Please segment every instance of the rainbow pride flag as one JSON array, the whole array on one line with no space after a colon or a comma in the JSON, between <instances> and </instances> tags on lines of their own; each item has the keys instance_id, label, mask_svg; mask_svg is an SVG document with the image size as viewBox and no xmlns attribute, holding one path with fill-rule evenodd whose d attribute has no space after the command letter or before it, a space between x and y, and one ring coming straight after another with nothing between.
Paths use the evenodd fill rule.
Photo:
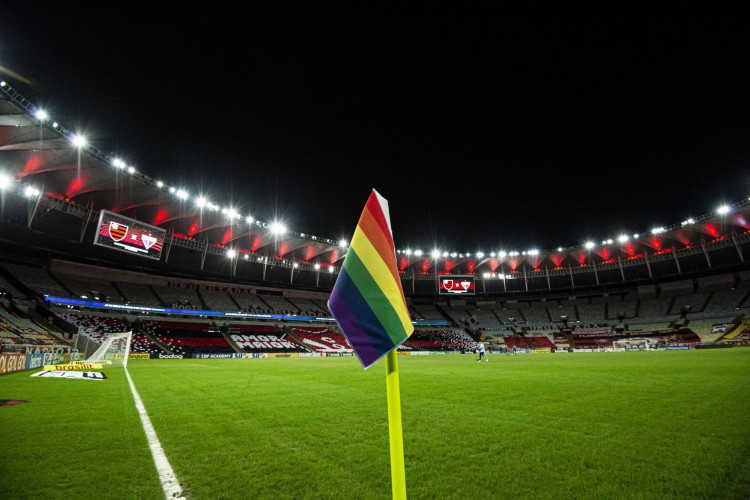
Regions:
<instances>
[{"instance_id":1,"label":"rainbow pride flag","mask_svg":"<svg viewBox=\"0 0 750 500\"><path fill-rule=\"evenodd\" d=\"M342 267L328 302L328 306L346 338L365 369L405 341L412 333L413 329L397 269L395 252L387 200L373 189L360 218Z\"/></svg>"}]
</instances>

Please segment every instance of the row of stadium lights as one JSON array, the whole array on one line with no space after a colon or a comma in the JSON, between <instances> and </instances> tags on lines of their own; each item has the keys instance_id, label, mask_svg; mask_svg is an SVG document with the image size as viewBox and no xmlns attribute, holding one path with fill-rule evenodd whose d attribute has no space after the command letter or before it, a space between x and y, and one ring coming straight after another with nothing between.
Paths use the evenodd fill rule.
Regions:
<instances>
[{"instance_id":1,"label":"row of stadium lights","mask_svg":"<svg viewBox=\"0 0 750 500\"><path fill-rule=\"evenodd\" d=\"M460 253L443 251L436 249L431 252L430 256L434 259L443 258L468 258L473 256L479 259L483 259L487 256L484 252L470 253ZM524 256L536 256L540 254L540 251L536 249L525 251L512 251L508 252L504 251L492 252L489 255L490 258L498 258L502 259L507 257ZM422 257L423 253L422 250L407 250L398 250L397 252L408 256ZM722 205L717 209L716 213L720 215L727 215L732 209L727 205ZM630 236L624 234L617 237L616 241L621 244L624 244L631 240ZM658 227L651 230L650 234L657 235L667 231L666 227ZM588 241L583 246L586 250L590 250L598 246L594 241ZM680 223L684 227L695 223L695 219L690 218ZM601 242L602 246L615 244L613 239L608 239ZM556 251L559 252L570 250L570 248L557 247ZM641 235L637 233L632 235L632 239L638 239Z\"/></svg>"},{"instance_id":2,"label":"row of stadium lights","mask_svg":"<svg viewBox=\"0 0 750 500\"><path fill-rule=\"evenodd\" d=\"M235 259L239 257L240 252L233 248L226 251L226 257L230 259ZM257 262L263 262L267 261L267 256L257 256ZM321 267L322 267L319 263L315 263L312 267L315 271L320 271ZM333 273L335 270L335 266L327 266L329 273ZM247 254L243 254L242 258L247 261L250 260L250 256ZM292 269L299 269L299 263L292 263ZM286 262L285 258L280 260L283 262Z\"/></svg>"},{"instance_id":3,"label":"row of stadium lights","mask_svg":"<svg viewBox=\"0 0 750 500\"><path fill-rule=\"evenodd\" d=\"M266 223L247 215L244 220L250 225L255 224L261 227L266 227L276 236L281 236L289 232L285 225L279 222ZM469 258L473 256L479 259L485 258L485 252L469 253L461 253L442 251L435 249L430 254L433 259L446 258ZM502 258L520 256L539 256L540 250L533 249L526 251L507 251L492 252L488 255L492 258ZM166 187L163 181L157 179L156 184L158 188L166 190L182 201L187 201L190 197L189 192L181 188L171 187ZM204 195L199 195L194 201L199 210L207 209L212 212L218 211L220 207L212 203ZM348 242L342 239L338 241L297 233L301 237L307 237L313 240L336 244L343 249L348 248ZM87 138L80 134L73 134L70 138L71 143L78 149L84 149L88 144ZM110 163L119 170L125 170L132 175L136 174L135 166L128 166L122 159L116 158ZM233 207L221 208L221 213L231 221L243 218ZM0 191L11 185L12 178L0 172ZM35 118L43 123L50 119L45 110L37 109L34 114ZM24 195L29 198L39 196L40 190L31 186L27 186L24 191ZM397 250L397 254L420 257L424 254L421 250L408 250ZM730 205L722 205L716 211L717 215L727 215L731 210ZM616 241L621 244L627 243L631 237L624 234L617 237ZM666 232L666 227L658 227L651 230L650 234L656 235ZM593 241L588 241L582 246L587 250L591 250L597 246ZM695 219L690 218L679 224L683 227L695 224ZM237 258L236 250L229 250L226 255L230 258ZM614 244L613 238L601 241L602 246ZM558 247L556 252L563 252L578 247ZM51 124L53 128L58 129L59 125L56 121ZM5 81L0 81L0 87L8 86ZM638 239L640 234L632 234L633 239ZM315 264L315 269L319 270L319 264ZM333 272L333 265L328 269ZM245 253L245 261L249 258Z\"/></svg>"}]
</instances>

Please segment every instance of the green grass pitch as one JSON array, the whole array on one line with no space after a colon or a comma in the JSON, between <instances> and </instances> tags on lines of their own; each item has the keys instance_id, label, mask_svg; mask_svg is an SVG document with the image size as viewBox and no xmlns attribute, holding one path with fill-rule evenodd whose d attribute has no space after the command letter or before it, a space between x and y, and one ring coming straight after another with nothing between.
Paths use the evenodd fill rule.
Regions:
<instances>
[{"instance_id":1,"label":"green grass pitch","mask_svg":"<svg viewBox=\"0 0 750 500\"><path fill-rule=\"evenodd\" d=\"M407 494L411 499L538 498L738 498L750 498L750 396L750 349L736 349L656 352L490 355L490 363L476 363L476 355L399 356ZM187 496L192 499L303 498L390 499L390 469L384 360L364 372L355 357L227 360L131 360L129 370L167 456ZM29 372L0 376L0 399L29 399L29 404L0 407L0 472L3 498L157 499L164 497L123 369L105 368L106 382L31 378Z\"/></svg>"}]
</instances>

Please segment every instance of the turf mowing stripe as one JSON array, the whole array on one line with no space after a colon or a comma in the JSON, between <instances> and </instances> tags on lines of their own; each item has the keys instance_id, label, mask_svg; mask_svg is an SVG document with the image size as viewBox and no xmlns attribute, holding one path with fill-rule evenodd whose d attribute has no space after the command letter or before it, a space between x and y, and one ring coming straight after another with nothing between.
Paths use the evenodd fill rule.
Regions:
<instances>
[{"instance_id":1,"label":"turf mowing stripe","mask_svg":"<svg viewBox=\"0 0 750 500\"><path fill-rule=\"evenodd\" d=\"M124 370L128 380L134 399L136 408L140 416L153 458L166 499L184 500L183 493L175 474L166 456L142 402L126 367Z\"/></svg>"}]
</instances>

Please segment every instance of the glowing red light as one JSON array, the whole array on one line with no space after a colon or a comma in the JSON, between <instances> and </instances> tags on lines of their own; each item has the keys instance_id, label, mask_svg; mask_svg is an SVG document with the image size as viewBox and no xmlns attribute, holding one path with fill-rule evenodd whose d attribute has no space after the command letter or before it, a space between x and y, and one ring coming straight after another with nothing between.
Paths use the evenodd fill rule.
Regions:
<instances>
[{"instance_id":1,"label":"glowing red light","mask_svg":"<svg viewBox=\"0 0 750 500\"><path fill-rule=\"evenodd\" d=\"M160 209L157 213L152 221L153 226L154 225L158 225L162 223L167 217L167 211L164 209Z\"/></svg>"},{"instance_id":2,"label":"glowing red light","mask_svg":"<svg viewBox=\"0 0 750 500\"><path fill-rule=\"evenodd\" d=\"M43 160L41 155L34 155L28 159L24 166L24 174L29 174L34 172L38 169L43 165Z\"/></svg>"},{"instance_id":3,"label":"glowing red light","mask_svg":"<svg viewBox=\"0 0 750 500\"><path fill-rule=\"evenodd\" d=\"M232 240L232 231L231 229L227 229L223 235L222 240L222 244L225 244Z\"/></svg>"},{"instance_id":4,"label":"glowing red light","mask_svg":"<svg viewBox=\"0 0 750 500\"><path fill-rule=\"evenodd\" d=\"M196 223L195 223L191 225L188 230L188 235L192 236L196 234L198 232L199 228L198 224Z\"/></svg>"},{"instance_id":5,"label":"glowing red light","mask_svg":"<svg viewBox=\"0 0 750 500\"><path fill-rule=\"evenodd\" d=\"M70 183L68 191L68 196L73 196L79 192L83 186L84 182L82 178L78 177L79 178L76 178Z\"/></svg>"},{"instance_id":6,"label":"glowing red light","mask_svg":"<svg viewBox=\"0 0 750 500\"><path fill-rule=\"evenodd\" d=\"M403 272L406 268L408 264L408 260L405 256L401 256L399 259L398 264L399 271Z\"/></svg>"}]
</instances>

